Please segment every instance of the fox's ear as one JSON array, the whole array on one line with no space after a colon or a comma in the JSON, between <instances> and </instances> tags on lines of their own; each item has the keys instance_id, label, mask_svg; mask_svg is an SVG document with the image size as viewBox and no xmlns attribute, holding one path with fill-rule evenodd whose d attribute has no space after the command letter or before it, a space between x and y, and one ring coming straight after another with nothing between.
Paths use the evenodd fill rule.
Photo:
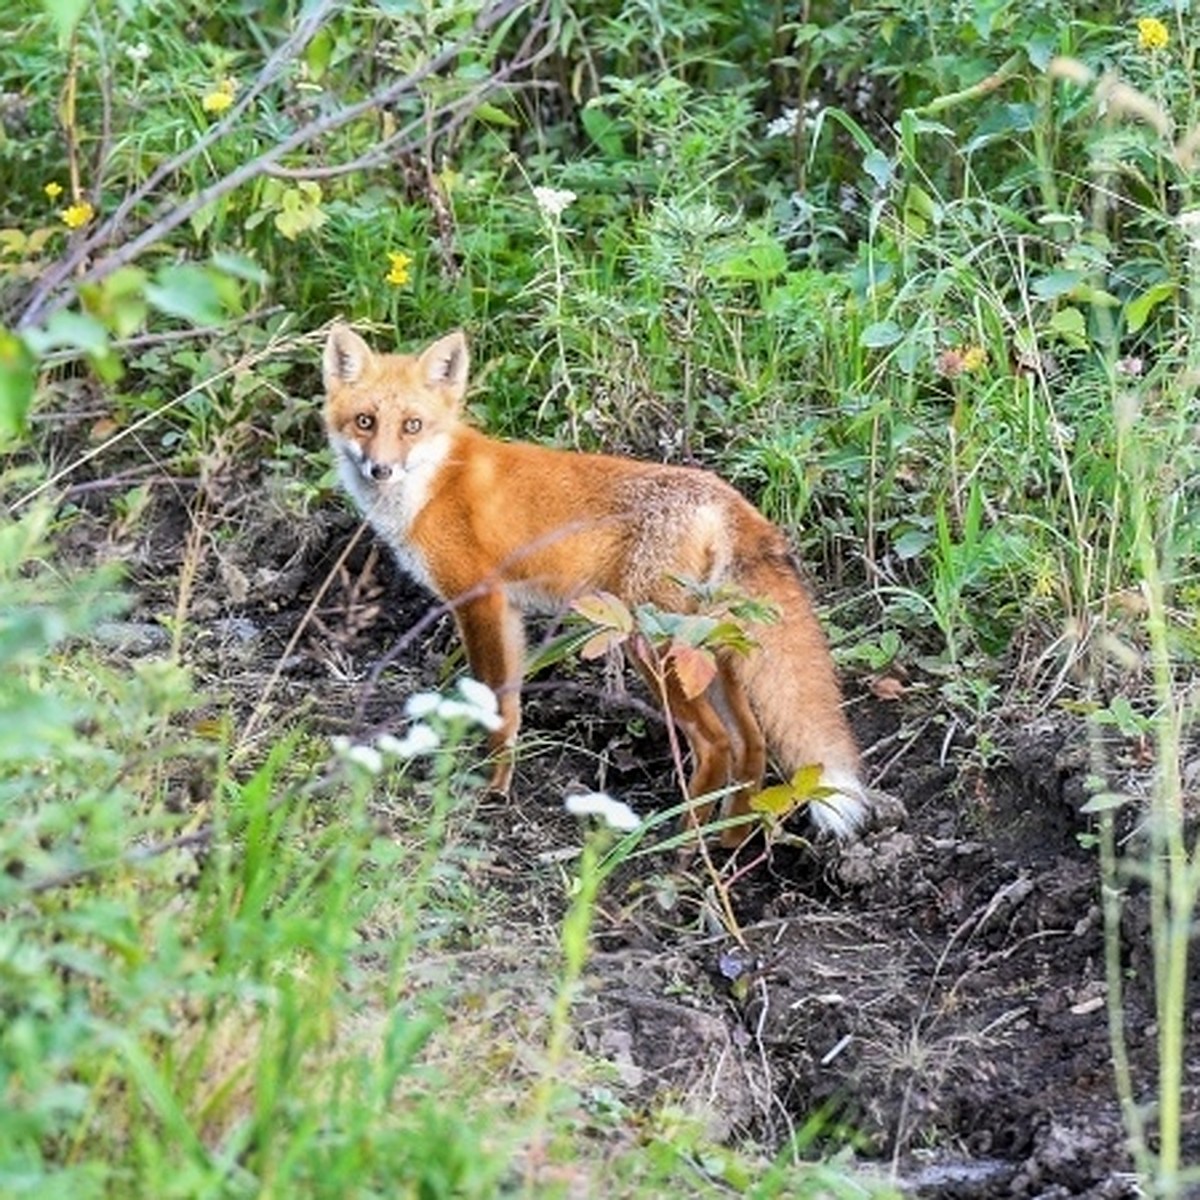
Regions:
<instances>
[{"instance_id":1,"label":"fox's ear","mask_svg":"<svg viewBox=\"0 0 1200 1200\"><path fill-rule=\"evenodd\" d=\"M440 385L446 388L455 403L459 402L465 394L469 367L469 355L465 334L460 330L456 330L430 345L420 356L420 366L426 380L431 385Z\"/></svg>"},{"instance_id":2,"label":"fox's ear","mask_svg":"<svg viewBox=\"0 0 1200 1200\"><path fill-rule=\"evenodd\" d=\"M323 353L323 377L326 391L335 384L353 384L361 378L374 358L373 353L365 341L347 325L338 322L331 327Z\"/></svg>"}]
</instances>

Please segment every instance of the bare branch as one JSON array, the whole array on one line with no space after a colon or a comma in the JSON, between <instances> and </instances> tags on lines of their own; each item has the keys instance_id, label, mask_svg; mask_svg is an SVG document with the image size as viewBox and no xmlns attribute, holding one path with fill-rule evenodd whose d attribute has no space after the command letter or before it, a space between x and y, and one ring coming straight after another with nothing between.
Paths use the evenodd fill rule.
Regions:
<instances>
[{"instance_id":1,"label":"bare branch","mask_svg":"<svg viewBox=\"0 0 1200 1200\"><path fill-rule=\"evenodd\" d=\"M283 141L155 219L149 227L96 262L73 283L96 283L132 260L207 205L276 167L284 157L378 108L395 102L447 67L480 35L531 4L531 0L500 0L478 16L470 32L412 72L362 100L309 122ZM48 270L34 290L17 324L24 329L70 303L74 290L63 286L89 252L112 236L133 203L149 194L150 190L230 127L235 116L286 65L282 45L242 101L196 145L155 172L142 186L131 193L108 221L55 267ZM544 30L545 10L544 6L516 57L468 93L439 110L439 115L455 115L449 126L455 128L467 117L466 107L506 81L513 74L541 58L547 50L534 51L538 33ZM331 0L324 0L284 46L294 47L312 35ZM425 120L412 122L389 140L391 152Z\"/></svg>"},{"instance_id":2,"label":"bare branch","mask_svg":"<svg viewBox=\"0 0 1200 1200\"><path fill-rule=\"evenodd\" d=\"M265 167L263 173L276 178L292 180L314 180L335 178L380 166L414 145L413 134L416 129L425 130L430 118L424 115L403 127L358 158L342 163L325 166L285 167L272 163ZM445 136L459 128L475 109L482 98L506 82L515 70L527 68L552 52L553 47L547 44L535 54L524 58L520 53L506 66L458 99L435 110L431 116L442 121L438 128L439 135Z\"/></svg>"},{"instance_id":3,"label":"bare branch","mask_svg":"<svg viewBox=\"0 0 1200 1200\"><path fill-rule=\"evenodd\" d=\"M174 175L232 129L244 111L278 76L322 25L335 5L337 0L320 0L271 56L255 80L221 121L211 126L194 144L162 164L122 200L113 214L90 233L72 242L66 255L56 264L46 270L27 302L19 327L24 327L36 321L46 310L51 311L62 305L48 305L46 301L89 257L95 250L113 240L133 207L149 196L167 179Z\"/></svg>"}]
</instances>

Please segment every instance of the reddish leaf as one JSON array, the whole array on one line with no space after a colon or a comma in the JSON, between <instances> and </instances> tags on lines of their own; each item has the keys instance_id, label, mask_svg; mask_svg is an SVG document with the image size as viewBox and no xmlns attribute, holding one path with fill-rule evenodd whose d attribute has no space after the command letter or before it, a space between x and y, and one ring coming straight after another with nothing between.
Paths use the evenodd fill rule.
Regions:
<instances>
[{"instance_id":1,"label":"reddish leaf","mask_svg":"<svg viewBox=\"0 0 1200 1200\"><path fill-rule=\"evenodd\" d=\"M586 660L594 660L605 656L612 650L620 647L624 639L625 635L619 631L610 629L602 629L596 633L584 643L579 652L581 657Z\"/></svg>"},{"instance_id":2,"label":"reddish leaf","mask_svg":"<svg viewBox=\"0 0 1200 1200\"><path fill-rule=\"evenodd\" d=\"M690 700L702 694L716 676L717 668L714 655L706 650L681 643L675 643L670 648L667 657L672 666L677 681L685 697Z\"/></svg>"},{"instance_id":3,"label":"reddish leaf","mask_svg":"<svg viewBox=\"0 0 1200 1200\"><path fill-rule=\"evenodd\" d=\"M900 699L907 690L905 684L895 676L887 675L878 677L871 682L870 689L877 698L883 701L895 701Z\"/></svg>"}]
</instances>

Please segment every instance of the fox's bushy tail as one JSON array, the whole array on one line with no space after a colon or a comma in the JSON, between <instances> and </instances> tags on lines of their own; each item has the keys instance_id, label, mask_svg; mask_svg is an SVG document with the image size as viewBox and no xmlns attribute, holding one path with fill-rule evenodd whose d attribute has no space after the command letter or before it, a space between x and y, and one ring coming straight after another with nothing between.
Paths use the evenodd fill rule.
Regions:
<instances>
[{"instance_id":1,"label":"fox's bushy tail","mask_svg":"<svg viewBox=\"0 0 1200 1200\"><path fill-rule=\"evenodd\" d=\"M782 542L767 546L751 561L738 562L734 573L739 587L752 597L773 601L780 613L777 622L753 626L752 633L759 647L747 656L738 656L736 668L768 743L789 775L805 765L822 765L822 785L829 793L811 802L810 811L817 826L843 838L852 836L866 819L869 801L860 779L861 763L855 739L842 709L841 695L825 638L806 589Z\"/></svg>"}]
</instances>

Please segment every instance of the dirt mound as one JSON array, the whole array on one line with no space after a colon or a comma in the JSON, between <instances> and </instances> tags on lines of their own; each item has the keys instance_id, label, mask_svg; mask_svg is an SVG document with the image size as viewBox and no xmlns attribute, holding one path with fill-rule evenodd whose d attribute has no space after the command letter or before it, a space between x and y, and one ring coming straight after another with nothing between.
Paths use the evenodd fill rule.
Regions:
<instances>
[{"instance_id":1,"label":"dirt mound","mask_svg":"<svg viewBox=\"0 0 1200 1200\"><path fill-rule=\"evenodd\" d=\"M1045 718L995 731L996 750L986 764L960 754L924 696L884 703L850 684L852 709L864 747L889 745L886 769L874 772L895 799L860 843L780 848L733 888L744 946L721 929L709 879L697 861L682 869L671 856L641 858L617 872L602 897L586 997L576 1010L583 1048L608 1063L623 1103L636 1106L666 1095L678 1098L717 1138L747 1138L774 1151L793 1140L806 1149L855 1144L859 1156L918 1197L1134 1196L1111 1070L1097 860L1080 807L1088 757L1079 720ZM203 558L196 571L194 663L244 713L268 696L265 718L310 713L329 730L365 731L390 723L407 691L437 684L455 647L451 625L363 539L346 553L354 522L323 517L316 537L281 520L253 542ZM571 788L607 787L644 811L668 806L678 797L661 725L638 696L613 695L600 675L569 664L530 688L516 800L476 814L486 825L481 853L509 894L506 935L553 923L555 855L578 844L579 829L559 804ZM1125 928L1127 1037L1139 1097L1153 1095L1154 1016L1143 901L1134 896ZM1185 1111L1200 1111L1200 1096L1185 1097Z\"/></svg>"}]
</instances>

